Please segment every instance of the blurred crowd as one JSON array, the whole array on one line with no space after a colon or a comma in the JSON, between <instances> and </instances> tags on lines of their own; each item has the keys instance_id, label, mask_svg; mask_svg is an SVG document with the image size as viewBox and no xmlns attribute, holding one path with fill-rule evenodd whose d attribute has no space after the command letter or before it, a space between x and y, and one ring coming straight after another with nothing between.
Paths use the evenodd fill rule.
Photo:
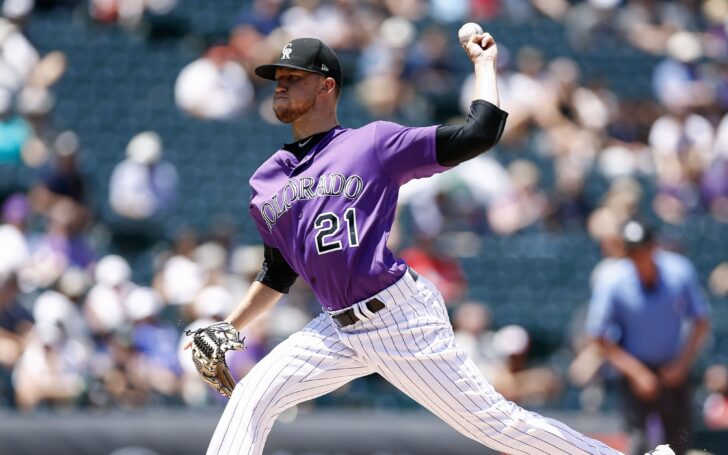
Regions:
<instances>
[{"instance_id":1,"label":"blurred crowd","mask_svg":"<svg viewBox=\"0 0 728 455\"><path fill-rule=\"evenodd\" d=\"M245 292L257 273L262 260L262 246L233 246L229 237L216 232L201 238L191 230L182 230L168 249L161 250L154 259L154 276L148 285L135 282L130 264L120 255L101 253L99 242L84 224L81 207L64 196L53 195L54 201L46 208L40 207L33 191L31 198L15 193L4 202L0 231L0 251L4 251L0 274L0 405L25 409L76 406L133 408L143 406L186 404L194 406L208 404L213 398L206 385L200 381L188 352L182 349L186 341L183 331L208 325L225 317ZM310 294L306 288L299 286L271 313L243 331L249 349L233 354L229 360L234 376L241 377L274 345L307 322L312 311Z\"/></svg>"},{"instance_id":2,"label":"blurred crowd","mask_svg":"<svg viewBox=\"0 0 728 455\"><path fill-rule=\"evenodd\" d=\"M545 19L564 27L572 52L597 53L607 44L612 55L644 55L659 61L652 71L651 92L636 98L623 97L605 74L599 79L587 78L578 61L565 55L553 58L536 44L513 49L499 43L500 95L509 119L499 153L513 151L507 161L488 153L445 174L404 186L399 213L413 223L396 226L391 243L412 266L439 285L450 305L458 340L506 398L540 405L556 398L569 380L586 389L582 406L593 406L593 380L601 365L586 341L577 339L572 346L576 359L569 372L532 362L530 333L516 325L495 326L485 303L469 300L467 279L458 256L471 256L482 236L511 236L523 231L588 232L600 246L606 262L622 255L617 231L622 222L648 208L661 223L678 226L690 215L708 216L720 223L728 223L728 0L633 1L499 0L252 0L232 19L228 36L210 43L196 60L181 68L173 88L175 101L181 112L204 121L234 122L242 116L257 116L276 123L270 108L271 85L253 76L255 66L273 60L291 37L314 36L330 44L342 59L349 110L363 109L369 117L419 124L463 121L473 81L451 33L462 22L522 24ZM240 244L233 233L212 229L205 234L181 229L171 239L159 238L150 255L152 277L140 276L111 242L105 208L117 219L150 224L179 204L176 164L164 159L164 142L154 130L132 135L110 177L103 209L94 205L85 169L78 164L82 138L53 121L54 85L66 72L67 57L58 51L41 55L22 31L37 6L80 7L92 22L148 31L150 18L175 15L176 0L120 0L62 1L4 0L0 22L0 166L17 163L31 170L29 181L18 182L15 193L0 195L0 405L25 409L72 406L123 407L210 403L216 399L197 377L187 353L181 351L185 331L224 317L255 277L262 258L261 246ZM318 309L309 291L299 283L274 311L244 331L249 348L230 359L234 377L240 377L277 342L305 324ZM705 371L705 422L714 427L728 427L728 372L718 364ZM728 296L728 257L706 278L711 296ZM598 198L586 193L590 179L602 179L608 187ZM441 243L452 232L467 234L460 247ZM543 183L543 162L554 171L552 188Z\"/></svg>"}]
</instances>

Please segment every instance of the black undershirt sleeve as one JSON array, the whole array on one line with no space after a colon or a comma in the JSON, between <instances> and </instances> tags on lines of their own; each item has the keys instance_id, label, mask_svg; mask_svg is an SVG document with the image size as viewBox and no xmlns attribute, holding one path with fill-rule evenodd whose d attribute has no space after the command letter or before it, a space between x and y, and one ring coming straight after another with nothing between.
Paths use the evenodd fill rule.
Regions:
<instances>
[{"instance_id":1,"label":"black undershirt sleeve","mask_svg":"<svg viewBox=\"0 0 728 455\"><path fill-rule=\"evenodd\" d=\"M287 293L299 275L292 269L278 249L265 244L264 247L264 260L261 269L256 278L257 281L281 293Z\"/></svg>"},{"instance_id":2,"label":"black undershirt sleeve","mask_svg":"<svg viewBox=\"0 0 728 455\"><path fill-rule=\"evenodd\" d=\"M474 100L471 105L467 121L464 125L443 125L438 127L436 131L436 157L439 164L445 166L454 166L472 158L490 149L498 142L503 132L508 114L491 103L483 100Z\"/></svg>"}]
</instances>

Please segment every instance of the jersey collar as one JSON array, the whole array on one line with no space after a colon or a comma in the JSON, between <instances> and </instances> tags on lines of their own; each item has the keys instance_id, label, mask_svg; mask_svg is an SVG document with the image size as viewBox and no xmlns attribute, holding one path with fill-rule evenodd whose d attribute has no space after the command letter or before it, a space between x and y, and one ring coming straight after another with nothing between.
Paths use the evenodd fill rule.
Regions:
<instances>
[{"instance_id":1,"label":"jersey collar","mask_svg":"<svg viewBox=\"0 0 728 455\"><path fill-rule=\"evenodd\" d=\"M303 159L308 153L311 150L327 135L333 130L340 127L338 125L329 130L315 134L295 142L284 144L283 149L294 154L299 161Z\"/></svg>"}]
</instances>

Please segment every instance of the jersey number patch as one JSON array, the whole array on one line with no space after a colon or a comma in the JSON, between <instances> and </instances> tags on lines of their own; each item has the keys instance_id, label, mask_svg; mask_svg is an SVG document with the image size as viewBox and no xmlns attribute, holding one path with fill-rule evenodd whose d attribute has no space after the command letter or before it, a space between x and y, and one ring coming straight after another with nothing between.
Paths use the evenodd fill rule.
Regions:
<instances>
[{"instance_id":1,"label":"jersey number patch","mask_svg":"<svg viewBox=\"0 0 728 455\"><path fill-rule=\"evenodd\" d=\"M340 226L340 220L339 216L331 212L326 212L317 216L315 220L314 225L316 232L315 238L317 251L319 255L343 249L343 245L341 240L330 240L330 238L338 233ZM359 246L359 239L356 222L356 214L354 208L348 208L344 214L344 220L347 226L348 242L350 247L355 247Z\"/></svg>"}]
</instances>

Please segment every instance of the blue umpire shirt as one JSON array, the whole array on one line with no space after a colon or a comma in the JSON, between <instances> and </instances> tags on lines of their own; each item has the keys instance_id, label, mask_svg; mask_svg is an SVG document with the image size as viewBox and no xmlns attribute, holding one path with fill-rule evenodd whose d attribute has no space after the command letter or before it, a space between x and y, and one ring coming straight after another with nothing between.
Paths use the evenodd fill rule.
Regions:
<instances>
[{"instance_id":1,"label":"blue umpire shirt","mask_svg":"<svg viewBox=\"0 0 728 455\"><path fill-rule=\"evenodd\" d=\"M656 249L653 258L658 268L658 281L655 288L647 289L642 286L636 268L630 259L620 259L599 272L595 283L587 319L587 331L593 336L606 339L618 345L648 366L657 367L669 362L678 356L686 340L683 332L684 322L708 318L709 308L699 284L694 268L686 258L677 254Z\"/></svg>"}]
</instances>

